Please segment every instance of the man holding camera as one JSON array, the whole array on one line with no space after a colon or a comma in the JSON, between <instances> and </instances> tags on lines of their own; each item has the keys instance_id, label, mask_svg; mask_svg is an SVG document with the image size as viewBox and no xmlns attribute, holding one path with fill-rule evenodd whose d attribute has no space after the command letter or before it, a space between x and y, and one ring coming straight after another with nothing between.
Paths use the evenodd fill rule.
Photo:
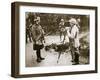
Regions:
<instances>
[{"instance_id":1,"label":"man holding camera","mask_svg":"<svg viewBox=\"0 0 100 80\"><path fill-rule=\"evenodd\" d=\"M78 24L76 19L75 18L71 18L69 21L70 25L70 30L67 31L70 42L70 46L72 59L73 65L75 65L79 64L79 54L80 56L79 47L80 46L79 39L79 26L76 25Z\"/></svg>"}]
</instances>

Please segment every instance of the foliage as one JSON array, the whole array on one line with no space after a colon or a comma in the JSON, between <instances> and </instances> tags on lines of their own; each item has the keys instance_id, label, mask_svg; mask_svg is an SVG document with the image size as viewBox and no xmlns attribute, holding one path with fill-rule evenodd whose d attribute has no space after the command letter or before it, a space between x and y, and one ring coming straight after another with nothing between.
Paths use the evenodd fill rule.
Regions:
<instances>
[{"instance_id":1,"label":"foliage","mask_svg":"<svg viewBox=\"0 0 100 80\"><path fill-rule=\"evenodd\" d=\"M43 28L45 32L46 33L51 32L51 34L56 34L59 30L58 31L59 27L59 24L61 19L63 18L65 22L67 27L69 26L67 22L68 22L71 17L73 17L77 19L80 18L80 22L79 25L81 26L80 31L85 31L89 29L89 16L87 15L78 15L64 14L55 14L51 13L53 14L49 13L38 13L26 12L26 24L30 24L31 23L34 24L34 20L38 15L40 18L41 22L40 23ZM29 21L30 19L30 22Z\"/></svg>"}]
</instances>

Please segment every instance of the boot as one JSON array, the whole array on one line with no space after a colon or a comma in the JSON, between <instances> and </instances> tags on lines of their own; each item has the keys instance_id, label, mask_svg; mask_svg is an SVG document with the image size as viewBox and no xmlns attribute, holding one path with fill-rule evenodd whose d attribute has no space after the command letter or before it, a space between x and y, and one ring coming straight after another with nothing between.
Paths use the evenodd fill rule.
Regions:
<instances>
[{"instance_id":1,"label":"boot","mask_svg":"<svg viewBox=\"0 0 100 80\"><path fill-rule=\"evenodd\" d=\"M38 57L37 62L41 62L41 59L39 58Z\"/></svg>"}]
</instances>

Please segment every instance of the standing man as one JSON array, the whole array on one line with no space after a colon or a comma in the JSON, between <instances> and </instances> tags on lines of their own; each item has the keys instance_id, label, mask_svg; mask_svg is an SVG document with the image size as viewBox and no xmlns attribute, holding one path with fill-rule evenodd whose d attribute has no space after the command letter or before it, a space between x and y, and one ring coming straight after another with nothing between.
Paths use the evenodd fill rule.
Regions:
<instances>
[{"instance_id":1,"label":"standing man","mask_svg":"<svg viewBox=\"0 0 100 80\"><path fill-rule=\"evenodd\" d=\"M71 18L69 21L70 23L70 27L71 25L70 30L67 31L70 41L71 54L72 58L73 65L75 65L79 64L79 53L80 55L79 50L79 45L80 47L79 38L79 26L77 26L77 22L75 18Z\"/></svg>"},{"instance_id":2,"label":"standing man","mask_svg":"<svg viewBox=\"0 0 100 80\"><path fill-rule=\"evenodd\" d=\"M43 30L40 24L40 18L38 16L35 20L34 18L34 22L35 22L33 26L32 24L32 30L31 28L32 32L31 30L32 34L33 44L33 49L36 50L37 60L37 62L42 62L40 61L45 59L41 57L41 50L44 46L43 42L43 38L42 40L44 34L43 31Z\"/></svg>"}]
</instances>

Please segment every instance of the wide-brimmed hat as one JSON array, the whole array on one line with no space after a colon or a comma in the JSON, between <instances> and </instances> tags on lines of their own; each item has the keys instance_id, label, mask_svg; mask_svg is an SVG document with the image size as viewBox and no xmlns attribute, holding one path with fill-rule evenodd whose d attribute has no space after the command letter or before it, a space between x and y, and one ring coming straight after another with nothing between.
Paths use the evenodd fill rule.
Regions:
<instances>
[{"instance_id":1,"label":"wide-brimmed hat","mask_svg":"<svg viewBox=\"0 0 100 80\"><path fill-rule=\"evenodd\" d=\"M40 21L38 19L34 19L34 21Z\"/></svg>"},{"instance_id":2,"label":"wide-brimmed hat","mask_svg":"<svg viewBox=\"0 0 100 80\"><path fill-rule=\"evenodd\" d=\"M71 18L69 21L70 23L77 24L77 22L75 18Z\"/></svg>"}]
</instances>

